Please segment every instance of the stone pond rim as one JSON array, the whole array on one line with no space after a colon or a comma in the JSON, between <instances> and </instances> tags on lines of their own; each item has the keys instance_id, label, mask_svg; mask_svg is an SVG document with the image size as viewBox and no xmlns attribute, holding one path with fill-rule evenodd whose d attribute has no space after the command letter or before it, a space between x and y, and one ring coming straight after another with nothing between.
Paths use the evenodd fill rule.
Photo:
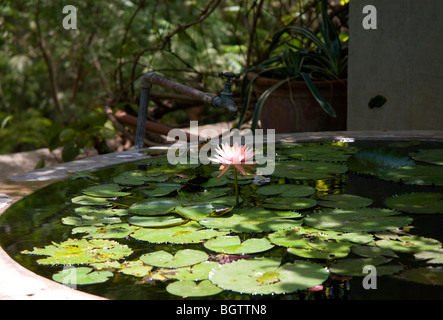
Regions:
<instances>
[{"instance_id":1,"label":"stone pond rim","mask_svg":"<svg viewBox=\"0 0 443 320\"><path fill-rule=\"evenodd\" d=\"M16 175L4 181L0 181L0 215L4 212L13 204L37 190L57 181L62 180L77 172L95 171L119 164L132 162L149 158L143 151L148 149L141 149L102 155L31 171L24 174ZM105 298L79 291L38 275L20 265L15 261L0 247L0 300L29 300L33 299L40 300L96 300ZM358 141L380 141L413 140L431 142L443 142L443 130L388 130L384 131L343 131L311 132L280 134L275 135L276 142L288 143L293 142L318 142L327 140Z\"/></svg>"}]
</instances>

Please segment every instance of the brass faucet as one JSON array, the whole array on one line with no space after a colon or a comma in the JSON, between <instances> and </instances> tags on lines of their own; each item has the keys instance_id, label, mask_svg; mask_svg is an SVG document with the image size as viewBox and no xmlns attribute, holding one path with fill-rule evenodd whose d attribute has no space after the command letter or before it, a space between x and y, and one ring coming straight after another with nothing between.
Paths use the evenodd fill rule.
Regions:
<instances>
[{"instance_id":1,"label":"brass faucet","mask_svg":"<svg viewBox=\"0 0 443 320\"><path fill-rule=\"evenodd\" d=\"M135 149L142 149L146 126L147 110L149 99L149 95L152 84L156 84L172 90L178 93L186 95L202 101L203 103L212 105L216 107L222 107L227 109L231 113L236 113L238 109L232 98L231 84L232 78L239 78L240 74L229 72L219 72L218 76L226 78L225 86L219 96L212 93L207 93L181 84L171 80L166 79L152 72L149 72L144 75L141 81L141 92L135 141Z\"/></svg>"}]
</instances>

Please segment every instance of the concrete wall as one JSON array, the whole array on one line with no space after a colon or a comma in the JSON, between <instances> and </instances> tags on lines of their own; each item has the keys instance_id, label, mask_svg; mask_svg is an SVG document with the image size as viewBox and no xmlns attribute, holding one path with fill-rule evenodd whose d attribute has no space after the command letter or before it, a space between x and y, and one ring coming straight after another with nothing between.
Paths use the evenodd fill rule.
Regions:
<instances>
[{"instance_id":1,"label":"concrete wall","mask_svg":"<svg viewBox=\"0 0 443 320\"><path fill-rule=\"evenodd\" d=\"M349 80L348 85L348 130L399 130L420 129L435 130L443 129L443 0L350 0ZM363 8L368 5L376 7L377 21L377 29L365 29L362 22L368 14L363 13ZM383 95L387 100L383 107L370 109L367 103L376 95Z\"/></svg>"}]
</instances>

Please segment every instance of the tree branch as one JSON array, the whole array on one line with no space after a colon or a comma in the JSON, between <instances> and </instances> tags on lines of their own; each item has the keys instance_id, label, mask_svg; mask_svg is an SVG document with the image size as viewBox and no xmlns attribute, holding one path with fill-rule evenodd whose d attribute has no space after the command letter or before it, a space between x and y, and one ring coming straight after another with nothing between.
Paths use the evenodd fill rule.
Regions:
<instances>
[{"instance_id":1,"label":"tree branch","mask_svg":"<svg viewBox=\"0 0 443 320\"><path fill-rule=\"evenodd\" d=\"M37 41L41 52L45 62L47 66L49 78L50 88L52 99L54 103L56 112L61 116L63 115L63 107L58 97L58 92L59 92L58 88L56 68L49 50L47 44L45 40L42 36L39 17L40 13L40 0L37 5L37 8L35 16Z\"/></svg>"},{"instance_id":2,"label":"tree branch","mask_svg":"<svg viewBox=\"0 0 443 320\"><path fill-rule=\"evenodd\" d=\"M131 78L132 92L134 92L133 85L135 81L135 77L136 67L141 56L145 53L149 51L163 50L170 41L172 37L184 31L192 26L202 22L208 18L214 11L218 6L222 0L213 0L204 8L196 20L190 22L184 25L180 25L174 30L166 35L162 40L159 45L153 47L149 47L142 50L137 55L131 71Z\"/></svg>"}]
</instances>

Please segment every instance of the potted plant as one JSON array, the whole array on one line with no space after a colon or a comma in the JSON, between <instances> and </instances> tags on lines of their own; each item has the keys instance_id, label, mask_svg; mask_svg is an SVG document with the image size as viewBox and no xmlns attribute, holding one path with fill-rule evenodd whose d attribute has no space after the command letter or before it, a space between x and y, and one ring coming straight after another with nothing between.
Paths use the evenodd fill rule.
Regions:
<instances>
[{"instance_id":1,"label":"potted plant","mask_svg":"<svg viewBox=\"0 0 443 320\"><path fill-rule=\"evenodd\" d=\"M243 122L253 90L257 97L257 101L252 120L252 130L257 129L259 119L263 129L273 128L277 133L311 131L346 130L347 98L347 42L340 41L338 34L327 13L327 0L321 0L321 21L318 35L306 27L296 26L287 26L274 33L271 40L264 61L245 71L246 77L244 82L245 106L239 120L239 127Z\"/></svg>"}]
</instances>

